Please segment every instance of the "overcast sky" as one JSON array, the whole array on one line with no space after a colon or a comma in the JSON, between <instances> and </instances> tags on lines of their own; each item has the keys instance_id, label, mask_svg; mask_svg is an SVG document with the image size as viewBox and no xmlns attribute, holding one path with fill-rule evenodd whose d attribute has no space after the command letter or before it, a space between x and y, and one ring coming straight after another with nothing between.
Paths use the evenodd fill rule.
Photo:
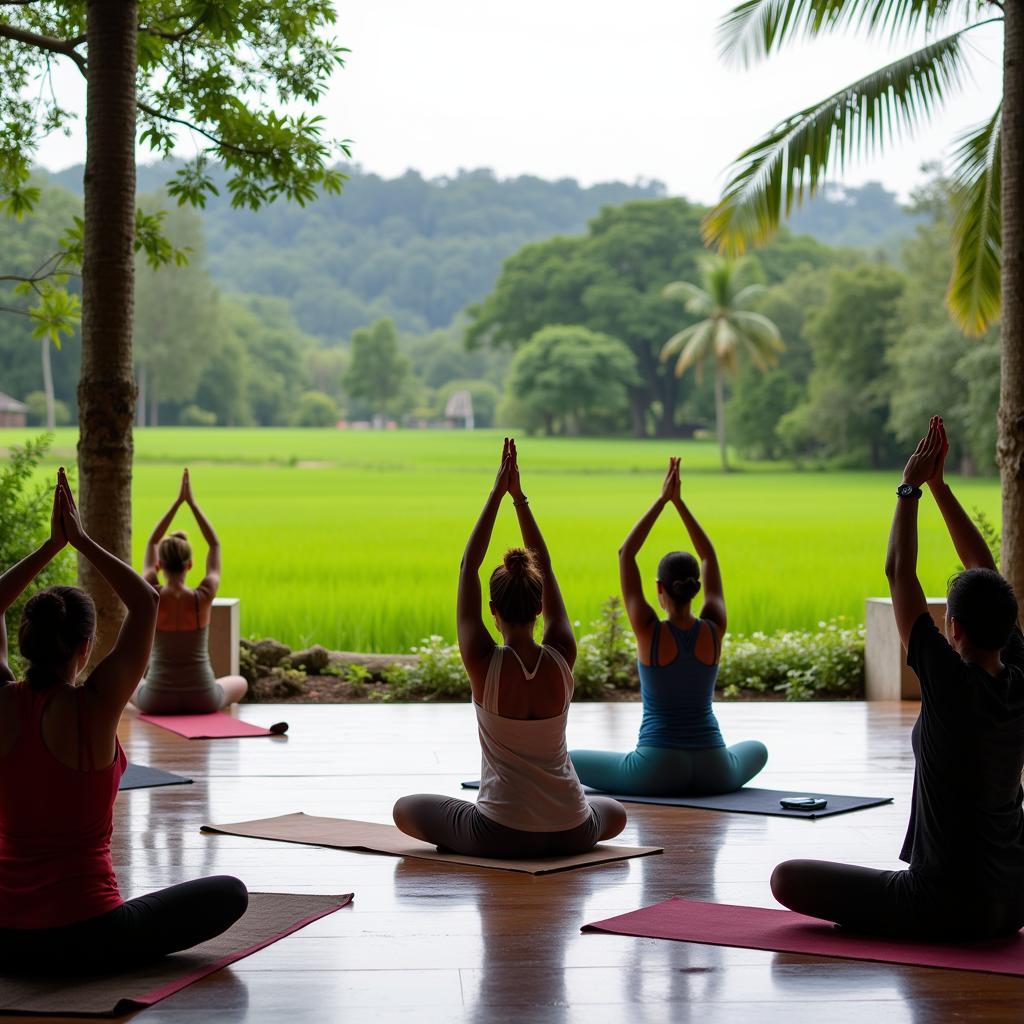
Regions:
<instances>
[{"instance_id":1,"label":"overcast sky","mask_svg":"<svg viewBox=\"0 0 1024 1024\"><path fill-rule=\"evenodd\" d=\"M338 72L322 108L334 135L353 139L355 159L365 168L391 177L413 167L428 176L449 175L462 168L492 167L501 177L527 173L549 178L574 177L585 183L656 178L665 182L672 193L707 202L717 197L729 160L782 117L841 87L910 48L889 49L848 36L790 50L746 72L721 61L715 41L716 24L736 0L519 0L515 5L473 0L340 0L337 39L352 50L346 69ZM961 94L940 111L933 124L884 159L848 168L844 181L878 180L904 195L921 179L920 164L946 156L955 133L990 116L1000 93L1001 30L996 25L973 32L972 77ZM58 170L85 158L81 124L70 136L46 139L38 155L43 166ZM72 109L81 110L84 92L77 71L64 67L58 82L63 95L76 95ZM185 138L181 153L194 153L195 143Z\"/></svg>"}]
</instances>

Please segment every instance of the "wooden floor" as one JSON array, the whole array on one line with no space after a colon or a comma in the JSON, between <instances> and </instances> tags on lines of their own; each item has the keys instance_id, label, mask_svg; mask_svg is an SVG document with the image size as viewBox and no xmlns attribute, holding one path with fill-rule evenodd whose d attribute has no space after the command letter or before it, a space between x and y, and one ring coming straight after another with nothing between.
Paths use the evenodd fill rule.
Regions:
<instances>
[{"instance_id":1,"label":"wooden floor","mask_svg":"<svg viewBox=\"0 0 1024 1024\"><path fill-rule=\"evenodd\" d=\"M388 821L396 797L418 791L458 794L459 780L477 775L479 754L469 705L244 707L242 717L264 725L286 718L292 726L288 738L187 741L126 716L121 739L133 761L193 775L196 785L121 793L115 827L115 865L126 897L208 873L234 873L255 891L356 892L355 904L136 1015L148 1022L334 1021L473 1022L720 1022L927 1022L1024 1020L1024 979L580 933L580 925L674 896L775 907L767 881L776 862L796 855L840 859L894 868L907 816L912 768L909 740L915 704L725 704L718 713L727 739L759 738L769 746L769 763L759 782L767 787L895 796L895 804L815 822L634 805L622 842L665 846L665 854L542 877L199 834L199 825L298 812ZM638 704L581 704L570 713L570 745L628 749L636 738Z\"/></svg>"}]
</instances>

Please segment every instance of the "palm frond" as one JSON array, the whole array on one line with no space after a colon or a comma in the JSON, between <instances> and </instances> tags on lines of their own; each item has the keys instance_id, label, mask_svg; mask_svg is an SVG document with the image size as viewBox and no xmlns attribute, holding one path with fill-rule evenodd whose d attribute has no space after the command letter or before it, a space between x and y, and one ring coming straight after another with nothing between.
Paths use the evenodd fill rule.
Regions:
<instances>
[{"instance_id":1,"label":"palm frond","mask_svg":"<svg viewBox=\"0 0 1024 1024\"><path fill-rule=\"evenodd\" d=\"M815 195L832 170L842 170L851 158L876 153L883 144L910 133L937 110L952 88L961 84L965 67L962 37L966 29L943 38L893 62L782 122L736 160L722 199L705 217L702 228L705 239L726 253L740 254L749 242L764 243L776 230L783 214L787 214L807 196Z\"/></svg>"},{"instance_id":2,"label":"palm frond","mask_svg":"<svg viewBox=\"0 0 1024 1024\"><path fill-rule=\"evenodd\" d=\"M713 308L712 298L701 288L689 282L678 281L667 284L662 291L663 298L673 300L682 300L685 310L696 315L706 316L710 314Z\"/></svg>"},{"instance_id":3,"label":"palm frond","mask_svg":"<svg viewBox=\"0 0 1024 1024\"><path fill-rule=\"evenodd\" d=\"M1001 297L1001 119L1002 107L1001 103L989 121L961 134L955 155L953 203L954 207L953 235L955 250L954 267L947 296L947 304L956 322L969 335L979 336L999 317Z\"/></svg>"},{"instance_id":4,"label":"palm frond","mask_svg":"<svg viewBox=\"0 0 1024 1024\"><path fill-rule=\"evenodd\" d=\"M721 20L717 34L721 55L731 62L747 66L765 58L789 45L812 39L829 32L850 31L859 32L870 38L885 38L890 42L911 38L920 30L932 32L956 19L970 20L978 16L989 5L986 0L743 0Z\"/></svg>"},{"instance_id":5,"label":"palm frond","mask_svg":"<svg viewBox=\"0 0 1024 1024\"><path fill-rule=\"evenodd\" d=\"M734 310L731 315L734 324L740 333L746 336L751 341L751 350L757 349L761 353L769 354L785 351L785 345L778 328L774 322L764 315L744 310Z\"/></svg>"},{"instance_id":6,"label":"palm frond","mask_svg":"<svg viewBox=\"0 0 1024 1024\"><path fill-rule=\"evenodd\" d=\"M677 334L663 347L661 355L662 361L677 351L681 351L674 370L677 377L681 376L692 365L697 364L699 372L704 359L713 351L715 328L715 320L704 320Z\"/></svg>"},{"instance_id":7,"label":"palm frond","mask_svg":"<svg viewBox=\"0 0 1024 1024\"><path fill-rule=\"evenodd\" d=\"M767 286L760 283L754 283L740 289L733 297L733 307L739 310L743 309L748 305L750 301L767 292Z\"/></svg>"}]
</instances>

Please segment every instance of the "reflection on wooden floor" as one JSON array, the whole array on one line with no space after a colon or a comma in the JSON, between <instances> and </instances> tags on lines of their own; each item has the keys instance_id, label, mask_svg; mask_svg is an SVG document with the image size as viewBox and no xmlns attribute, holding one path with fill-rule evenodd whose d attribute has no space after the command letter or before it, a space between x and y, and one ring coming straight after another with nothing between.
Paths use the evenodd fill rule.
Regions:
<instances>
[{"instance_id":1,"label":"reflection on wooden floor","mask_svg":"<svg viewBox=\"0 0 1024 1024\"><path fill-rule=\"evenodd\" d=\"M139 1015L143 1021L427 1022L702 1022L740 1021L815 1024L1024 1020L1024 979L598 935L580 935L581 924L675 896L775 907L767 883L776 862L805 855L894 868L905 825L912 774L909 734L917 705L788 704L726 704L719 712L726 740L762 739L771 751L768 766L757 782L771 788L893 795L895 804L814 822L634 805L622 843L664 845L664 855L542 877L199 834L199 825L297 812L388 821L396 797L418 791L459 794L459 780L477 776L479 754L469 705L245 707L242 717L264 725L286 718L292 725L288 738L187 741L126 716L121 739L132 760L195 777L195 785L122 793L117 808L115 863L125 896L210 873L236 873L252 890L356 892L354 905L204 980ZM640 705L581 704L570 712L570 745L628 749L635 740Z\"/></svg>"}]
</instances>

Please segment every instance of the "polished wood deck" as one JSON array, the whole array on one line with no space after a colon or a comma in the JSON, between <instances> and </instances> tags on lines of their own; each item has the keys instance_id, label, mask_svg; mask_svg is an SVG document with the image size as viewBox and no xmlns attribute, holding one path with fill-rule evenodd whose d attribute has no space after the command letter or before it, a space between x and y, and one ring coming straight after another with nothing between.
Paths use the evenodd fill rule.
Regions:
<instances>
[{"instance_id":1,"label":"polished wood deck","mask_svg":"<svg viewBox=\"0 0 1024 1024\"><path fill-rule=\"evenodd\" d=\"M790 1023L1024 1021L1024 979L580 933L581 924L676 896L774 907L767 881L776 862L792 856L812 856L894 867L906 820L912 769L909 736L916 705L750 703L719 708L726 739L760 738L768 744L771 759L759 782L770 787L895 796L894 805L813 822L633 805L623 842L664 845L666 854L542 877L199 834L200 825L297 811L388 822L395 798L417 790L458 794L459 780L477 775L478 751L470 706L246 706L241 716L263 725L286 718L292 725L288 738L187 741L126 716L121 735L131 760L194 776L196 785L121 793L115 832L115 862L125 896L209 873L236 873L252 890L356 892L355 904L140 1013L144 1022L240 1021L527 1022L785 1022ZM628 749L636 736L638 704L582 704L570 713L570 745Z\"/></svg>"}]
</instances>

